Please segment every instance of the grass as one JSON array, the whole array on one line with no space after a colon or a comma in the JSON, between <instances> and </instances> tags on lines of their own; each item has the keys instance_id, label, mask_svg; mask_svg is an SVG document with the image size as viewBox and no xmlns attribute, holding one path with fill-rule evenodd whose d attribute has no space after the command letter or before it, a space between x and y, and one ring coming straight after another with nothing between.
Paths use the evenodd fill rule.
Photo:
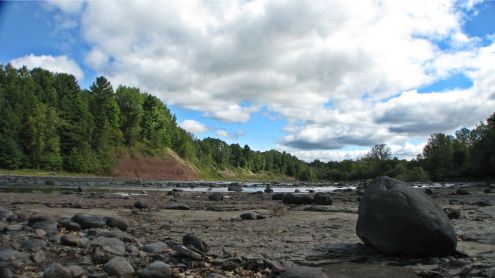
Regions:
<instances>
[{"instance_id":1,"label":"grass","mask_svg":"<svg viewBox=\"0 0 495 278\"><path fill-rule=\"evenodd\" d=\"M0 169L0 175L19 176L51 176L74 177L110 177L108 176L102 176L93 174L85 173L78 173L63 171L50 171L46 170L28 169L17 169L13 170L5 169Z\"/></svg>"}]
</instances>

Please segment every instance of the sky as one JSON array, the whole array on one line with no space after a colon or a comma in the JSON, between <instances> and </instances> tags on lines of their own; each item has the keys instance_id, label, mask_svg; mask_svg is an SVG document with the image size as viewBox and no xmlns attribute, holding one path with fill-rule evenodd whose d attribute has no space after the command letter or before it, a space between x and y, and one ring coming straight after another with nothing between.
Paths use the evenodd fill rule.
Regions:
<instances>
[{"instance_id":1,"label":"sky","mask_svg":"<svg viewBox=\"0 0 495 278\"><path fill-rule=\"evenodd\" d=\"M226 1L92 0L88 1L64 0L58 1L0 1L0 63L31 68L42 67L52 71L73 73L83 88L88 88L100 74L107 77L115 88L119 85L134 86L161 98L176 116L178 124L198 138L215 137L230 143L248 144L254 150L277 150L289 152L305 160L337 161L362 157L374 144L386 143L391 147L394 156L411 159L421 152L430 134L440 132L450 134L462 127L472 128L495 112L495 1L467 0L424 0L408 1L386 0L276 0Z\"/></svg>"}]
</instances>

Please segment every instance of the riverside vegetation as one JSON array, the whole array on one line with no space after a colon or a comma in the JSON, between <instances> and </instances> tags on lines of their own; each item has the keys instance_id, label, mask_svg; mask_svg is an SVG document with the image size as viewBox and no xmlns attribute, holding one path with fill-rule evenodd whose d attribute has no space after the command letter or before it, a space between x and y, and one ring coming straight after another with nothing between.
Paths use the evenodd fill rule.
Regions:
<instances>
[{"instance_id":1,"label":"riverside vegetation","mask_svg":"<svg viewBox=\"0 0 495 278\"><path fill-rule=\"evenodd\" d=\"M114 90L108 80L99 76L89 89L81 89L74 75L50 72L40 68L29 70L25 68L15 69L9 64L0 67L0 169L35 169L111 175L118 160L123 156L141 156L164 157L171 149L199 171L201 178L222 179L221 171L240 173L244 171L273 179L285 176L301 180L348 180L365 179L383 175L394 177L405 181L491 179L495 177L495 114L471 130L464 128L457 131L454 136L437 133L431 136L422 154L410 161L392 158L390 148L383 144L375 145L367 155L360 159L325 163L317 160L307 163L287 153L274 150L261 152L252 150L248 145L230 144L216 138L197 139L177 125L175 117L161 100L136 88L121 86Z\"/></svg>"}]
</instances>

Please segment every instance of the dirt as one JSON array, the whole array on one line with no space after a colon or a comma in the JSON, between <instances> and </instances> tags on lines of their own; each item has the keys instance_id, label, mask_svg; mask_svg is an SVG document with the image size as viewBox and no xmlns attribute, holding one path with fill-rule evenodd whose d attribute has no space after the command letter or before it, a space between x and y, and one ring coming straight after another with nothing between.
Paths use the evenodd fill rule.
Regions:
<instances>
[{"instance_id":1,"label":"dirt","mask_svg":"<svg viewBox=\"0 0 495 278\"><path fill-rule=\"evenodd\" d=\"M118 178L128 178L151 179L185 180L197 180L198 178L197 172L191 166L177 158L142 157L134 158L125 157L119 159L117 165L114 167L113 172L114 176Z\"/></svg>"}]
</instances>

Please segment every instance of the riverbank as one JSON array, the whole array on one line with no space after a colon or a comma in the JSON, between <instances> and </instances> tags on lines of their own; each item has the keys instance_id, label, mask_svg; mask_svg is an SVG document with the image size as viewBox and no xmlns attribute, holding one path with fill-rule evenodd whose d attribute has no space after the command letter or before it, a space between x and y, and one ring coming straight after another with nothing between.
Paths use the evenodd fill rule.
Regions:
<instances>
[{"instance_id":1,"label":"riverbank","mask_svg":"<svg viewBox=\"0 0 495 278\"><path fill-rule=\"evenodd\" d=\"M221 193L224 201L214 201L209 199L210 192L186 192L177 187L172 191L153 191L142 185L135 187L141 194L124 196L115 192L90 192L83 186L81 192L65 191L20 193L4 192L0 193L0 205L17 215L1 225L1 243L4 251L0 251L0 263L14 272L21 273L29 277L37 277L55 261L65 267L78 266L89 277L106 277L105 263L99 262L91 244L99 237L112 235L124 244L125 251L117 256L124 257L137 273L158 259L170 265L175 277L276 277L285 269L299 265L319 267L330 277L405 277L464 276L490 277L495 271L495 195L489 191L495 190L484 184L479 185L421 188L416 190L429 190L428 194L448 212L458 237L458 250L465 255L425 259L385 257L363 246L355 234L358 205L362 190L341 190L331 193L332 205L290 205L271 198L275 194L238 192ZM97 228L73 231L61 226L62 219L69 219L78 213L91 214L102 217L112 217L123 220L128 226L124 232L113 230L108 225ZM182 239L186 233L194 233L208 245L209 249L199 260L177 255L177 246L183 244ZM32 215L44 215L48 222L55 220L59 227L49 232L29 224ZM160 241L167 246L158 252L149 252L149 245ZM63 245L61 237L72 235L78 243L73 246ZM10 258L14 251L19 253L16 259ZM40 247L31 246L34 239Z\"/></svg>"}]
</instances>

